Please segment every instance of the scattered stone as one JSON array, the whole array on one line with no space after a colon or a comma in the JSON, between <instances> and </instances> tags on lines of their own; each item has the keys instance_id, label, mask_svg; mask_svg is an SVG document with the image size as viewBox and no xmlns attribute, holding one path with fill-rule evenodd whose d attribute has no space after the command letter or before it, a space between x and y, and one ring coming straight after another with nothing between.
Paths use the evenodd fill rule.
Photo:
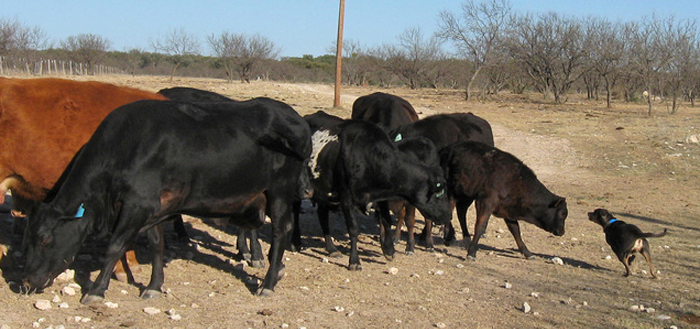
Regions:
<instances>
[{"instance_id":1,"label":"scattered stone","mask_svg":"<svg viewBox=\"0 0 700 329\"><path fill-rule=\"evenodd\" d=\"M75 275L75 271L72 269L67 269L56 277L56 280L63 281L69 281L74 279Z\"/></svg>"},{"instance_id":2,"label":"scattered stone","mask_svg":"<svg viewBox=\"0 0 700 329\"><path fill-rule=\"evenodd\" d=\"M322 263L329 263L329 259L325 257L322 259Z\"/></svg>"},{"instance_id":3,"label":"scattered stone","mask_svg":"<svg viewBox=\"0 0 700 329\"><path fill-rule=\"evenodd\" d=\"M143 309L144 312L150 315L154 315L160 313L161 311L162 310L152 307L147 307Z\"/></svg>"},{"instance_id":4,"label":"scattered stone","mask_svg":"<svg viewBox=\"0 0 700 329\"><path fill-rule=\"evenodd\" d=\"M273 314L274 312L272 310L268 309L264 309L260 311L259 314L265 316L269 316Z\"/></svg>"},{"instance_id":5,"label":"scattered stone","mask_svg":"<svg viewBox=\"0 0 700 329\"><path fill-rule=\"evenodd\" d=\"M610 255L608 255L603 258L606 260L611 260L612 258L612 256Z\"/></svg>"},{"instance_id":6,"label":"scattered stone","mask_svg":"<svg viewBox=\"0 0 700 329\"><path fill-rule=\"evenodd\" d=\"M508 282L506 282L502 287L506 289L510 289L512 288L512 284Z\"/></svg>"},{"instance_id":7,"label":"scattered stone","mask_svg":"<svg viewBox=\"0 0 700 329\"><path fill-rule=\"evenodd\" d=\"M667 315L660 315L656 317L657 319L662 320L670 320L671 318L671 316ZM673 328L673 327L674 326L670 327Z\"/></svg>"},{"instance_id":8,"label":"scattered stone","mask_svg":"<svg viewBox=\"0 0 700 329\"><path fill-rule=\"evenodd\" d=\"M353 316L355 313L354 311L351 311L347 313L346 316L349 317Z\"/></svg>"},{"instance_id":9,"label":"scattered stone","mask_svg":"<svg viewBox=\"0 0 700 329\"><path fill-rule=\"evenodd\" d=\"M420 278L420 275L416 273L413 273L410 275L411 277Z\"/></svg>"},{"instance_id":10,"label":"scattered stone","mask_svg":"<svg viewBox=\"0 0 700 329\"><path fill-rule=\"evenodd\" d=\"M558 257L553 257L548 261L556 265L564 265L564 263L562 259Z\"/></svg>"},{"instance_id":11,"label":"scattered stone","mask_svg":"<svg viewBox=\"0 0 700 329\"><path fill-rule=\"evenodd\" d=\"M522 311L525 313L529 313L531 310L531 306L526 302L524 302L523 305Z\"/></svg>"},{"instance_id":12,"label":"scattered stone","mask_svg":"<svg viewBox=\"0 0 700 329\"><path fill-rule=\"evenodd\" d=\"M54 295L53 299L52 300L53 303L57 304L61 302L61 300L59 296L58 295Z\"/></svg>"},{"instance_id":13,"label":"scattered stone","mask_svg":"<svg viewBox=\"0 0 700 329\"><path fill-rule=\"evenodd\" d=\"M434 275L438 275L439 276L444 274L444 271L442 270L438 270L434 272Z\"/></svg>"},{"instance_id":14,"label":"scattered stone","mask_svg":"<svg viewBox=\"0 0 700 329\"><path fill-rule=\"evenodd\" d=\"M657 311L653 308L646 308L645 311L647 313L652 314L650 313L654 313Z\"/></svg>"},{"instance_id":15,"label":"scattered stone","mask_svg":"<svg viewBox=\"0 0 700 329\"><path fill-rule=\"evenodd\" d=\"M58 307L62 309L66 309L69 308L69 304L67 302L63 302L59 304Z\"/></svg>"},{"instance_id":16,"label":"scattered stone","mask_svg":"<svg viewBox=\"0 0 700 329\"><path fill-rule=\"evenodd\" d=\"M118 304L113 302L106 302L104 303L108 308L113 309L114 309L118 308Z\"/></svg>"},{"instance_id":17,"label":"scattered stone","mask_svg":"<svg viewBox=\"0 0 700 329\"><path fill-rule=\"evenodd\" d=\"M79 321L82 323L86 323L91 322L91 318L86 317L84 318L83 318Z\"/></svg>"},{"instance_id":18,"label":"scattered stone","mask_svg":"<svg viewBox=\"0 0 700 329\"><path fill-rule=\"evenodd\" d=\"M199 305L195 303L192 303L190 307L194 309L198 309L199 307Z\"/></svg>"},{"instance_id":19,"label":"scattered stone","mask_svg":"<svg viewBox=\"0 0 700 329\"><path fill-rule=\"evenodd\" d=\"M120 293L124 295L127 295L129 293L125 290L121 290Z\"/></svg>"},{"instance_id":20,"label":"scattered stone","mask_svg":"<svg viewBox=\"0 0 700 329\"><path fill-rule=\"evenodd\" d=\"M638 305L632 305L629 309L630 311L635 312L639 312L640 310L640 306Z\"/></svg>"},{"instance_id":21,"label":"scattered stone","mask_svg":"<svg viewBox=\"0 0 700 329\"><path fill-rule=\"evenodd\" d=\"M170 319L176 321L178 321L182 319L182 316L179 314L174 314L170 316Z\"/></svg>"},{"instance_id":22,"label":"scattered stone","mask_svg":"<svg viewBox=\"0 0 700 329\"><path fill-rule=\"evenodd\" d=\"M69 286L65 286L67 287L62 288L61 293L62 295L67 296L72 296L76 295L76 293L75 289Z\"/></svg>"},{"instance_id":23,"label":"scattered stone","mask_svg":"<svg viewBox=\"0 0 700 329\"><path fill-rule=\"evenodd\" d=\"M44 311L52 308L51 303L49 300L37 300L34 304L34 306L36 309Z\"/></svg>"},{"instance_id":24,"label":"scattered stone","mask_svg":"<svg viewBox=\"0 0 700 329\"><path fill-rule=\"evenodd\" d=\"M208 296L211 297L213 297L217 294L214 292L210 292Z\"/></svg>"},{"instance_id":25,"label":"scattered stone","mask_svg":"<svg viewBox=\"0 0 700 329\"><path fill-rule=\"evenodd\" d=\"M441 322L439 322L434 325L434 326L438 328L446 328L446 324Z\"/></svg>"},{"instance_id":26,"label":"scattered stone","mask_svg":"<svg viewBox=\"0 0 700 329\"><path fill-rule=\"evenodd\" d=\"M588 306L588 302L584 301L583 300L582 304L585 308L586 307Z\"/></svg>"},{"instance_id":27,"label":"scattered stone","mask_svg":"<svg viewBox=\"0 0 700 329\"><path fill-rule=\"evenodd\" d=\"M459 294L468 293L470 292L470 289L467 287L464 288L456 292Z\"/></svg>"},{"instance_id":28,"label":"scattered stone","mask_svg":"<svg viewBox=\"0 0 700 329\"><path fill-rule=\"evenodd\" d=\"M334 309L334 311L339 312L343 312L344 310L345 309L341 306L335 306Z\"/></svg>"},{"instance_id":29,"label":"scattered stone","mask_svg":"<svg viewBox=\"0 0 700 329\"><path fill-rule=\"evenodd\" d=\"M454 266L457 268L464 268L464 265L460 263L459 263Z\"/></svg>"},{"instance_id":30,"label":"scattered stone","mask_svg":"<svg viewBox=\"0 0 700 329\"><path fill-rule=\"evenodd\" d=\"M285 323L284 322L281 326L281 328L285 329L283 328L289 328L289 324Z\"/></svg>"},{"instance_id":31,"label":"scattered stone","mask_svg":"<svg viewBox=\"0 0 700 329\"><path fill-rule=\"evenodd\" d=\"M395 275L397 274L399 270L395 267L392 267L387 270L387 272L388 274Z\"/></svg>"},{"instance_id":32,"label":"scattered stone","mask_svg":"<svg viewBox=\"0 0 700 329\"><path fill-rule=\"evenodd\" d=\"M538 297L539 299L539 293L537 292L533 292L529 295L532 297L537 299Z\"/></svg>"}]
</instances>

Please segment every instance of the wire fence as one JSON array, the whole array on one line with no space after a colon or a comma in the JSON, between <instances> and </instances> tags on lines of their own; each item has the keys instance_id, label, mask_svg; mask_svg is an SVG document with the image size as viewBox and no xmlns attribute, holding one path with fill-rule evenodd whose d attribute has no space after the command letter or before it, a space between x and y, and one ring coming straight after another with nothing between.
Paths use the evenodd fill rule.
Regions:
<instances>
[{"instance_id":1,"label":"wire fence","mask_svg":"<svg viewBox=\"0 0 700 329\"><path fill-rule=\"evenodd\" d=\"M118 68L99 64L90 66L84 63L77 62L70 60L64 60L44 59L30 60L23 58L11 58L0 56L0 75L13 74L26 74L38 76L47 75L88 75L111 74L120 74L125 73L124 70Z\"/></svg>"}]
</instances>

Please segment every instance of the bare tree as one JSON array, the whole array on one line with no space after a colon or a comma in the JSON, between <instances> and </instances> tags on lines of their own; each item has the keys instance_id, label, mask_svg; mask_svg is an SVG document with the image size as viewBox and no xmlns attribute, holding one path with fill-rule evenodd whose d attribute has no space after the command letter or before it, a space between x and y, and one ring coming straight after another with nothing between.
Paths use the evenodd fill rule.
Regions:
<instances>
[{"instance_id":1,"label":"bare tree","mask_svg":"<svg viewBox=\"0 0 700 329\"><path fill-rule=\"evenodd\" d=\"M0 21L0 56L13 57L9 60L23 59L29 74L31 71L29 63L36 61L38 50L44 49L47 44L47 39L43 30L38 27L26 27L17 21L2 18ZM0 74L3 68L0 65Z\"/></svg>"},{"instance_id":2,"label":"bare tree","mask_svg":"<svg viewBox=\"0 0 700 329\"><path fill-rule=\"evenodd\" d=\"M255 66L265 59L272 59L278 56L279 51L273 42L269 39L258 34L250 36L233 33L225 32L218 36L212 35L207 38L209 44L216 54L222 61L229 80L232 80L234 71L237 73L242 82L249 83Z\"/></svg>"},{"instance_id":3,"label":"bare tree","mask_svg":"<svg viewBox=\"0 0 700 329\"><path fill-rule=\"evenodd\" d=\"M580 20L565 17L553 12L536 16L528 15L520 16L515 20L508 46L512 57L526 65L536 87L540 89L546 98L549 92L553 93L556 103L564 102L562 97L582 75L591 68L584 65L587 55L586 45L588 41Z\"/></svg>"},{"instance_id":4,"label":"bare tree","mask_svg":"<svg viewBox=\"0 0 700 329\"><path fill-rule=\"evenodd\" d=\"M665 68L665 76L666 84L669 88L668 93L670 100L670 105L667 105L669 113L676 113L682 100L678 99L683 96L692 85L693 73L698 67L699 54L698 53L698 32L695 20L684 20L673 25L666 36L666 44L671 48L672 54Z\"/></svg>"},{"instance_id":5,"label":"bare tree","mask_svg":"<svg viewBox=\"0 0 700 329\"><path fill-rule=\"evenodd\" d=\"M457 48L462 57L474 62L474 69L466 85L465 99L469 101L472 85L483 68L492 62L492 55L503 35L511 10L511 6L508 0L492 0L476 4L473 0L468 0L461 5L462 10L461 17L456 17L453 13L446 11L441 12L439 16L441 37L451 40Z\"/></svg>"},{"instance_id":6,"label":"bare tree","mask_svg":"<svg viewBox=\"0 0 700 329\"><path fill-rule=\"evenodd\" d=\"M178 68L183 65L187 65L192 56L198 54L200 50L200 43L197 37L186 32L184 28L179 28L177 29L171 29L163 36L158 39L150 41L151 47L156 51L162 52L168 55L168 58L174 65L170 78L172 80Z\"/></svg>"},{"instance_id":7,"label":"bare tree","mask_svg":"<svg viewBox=\"0 0 700 329\"><path fill-rule=\"evenodd\" d=\"M591 43L589 49L589 56L593 72L601 77L605 85L606 97L606 104L607 108L611 108L611 93L623 64L623 61L628 50L622 39L621 29L622 27L620 23L612 23L604 19L593 19L588 20L587 25L587 29L591 35Z\"/></svg>"},{"instance_id":8,"label":"bare tree","mask_svg":"<svg viewBox=\"0 0 700 329\"><path fill-rule=\"evenodd\" d=\"M105 52L109 49L111 42L107 39L97 35L91 34L81 34L76 36L70 36L61 42L61 47L66 50L74 61L82 63L86 65L87 74L92 74L94 65L104 59Z\"/></svg>"},{"instance_id":9,"label":"bare tree","mask_svg":"<svg viewBox=\"0 0 700 329\"><path fill-rule=\"evenodd\" d=\"M439 38L435 35L427 40L423 38L420 28L416 27L407 29L397 37L399 45L386 45L377 50L376 56L383 59L387 69L394 73L412 89L418 89L426 80L427 73L431 61L438 59L441 51Z\"/></svg>"}]
</instances>

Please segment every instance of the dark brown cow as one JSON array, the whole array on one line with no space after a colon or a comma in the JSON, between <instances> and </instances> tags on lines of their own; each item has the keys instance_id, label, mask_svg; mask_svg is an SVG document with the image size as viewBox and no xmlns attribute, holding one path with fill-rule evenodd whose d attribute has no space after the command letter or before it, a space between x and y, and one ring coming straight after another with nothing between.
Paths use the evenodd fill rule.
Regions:
<instances>
[{"instance_id":1,"label":"dark brown cow","mask_svg":"<svg viewBox=\"0 0 700 329\"><path fill-rule=\"evenodd\" d=\"M88 140L101 121L114 109L122 105L143 99L166 100L165 96L156 93L98 82L83 82L54 78L26 79L4 78L0 77L0 151L0 204L4 203L5 194L10 189L13 197L13 209L17 212L26 212L33 203L44 200L48 192L55 184L75 154ZM128 253L128 257L135 261L133 253ZM124 280L125 276L119 274L119 279Z\"/></svg>"},{"instance_id":2,"label":"dark brown cow","mask_svg":"<svg viewBox=\"0 0 700 329\"><path fill-rule=\"evenodd\" d=\"M455 143L443 149L440 153L441 162L447 178L448 194L453 199L468 206L475 200L477 213L474 236L468 244L468 259L475 259L479 240L486 228L491 214L504 219L522 254L529 259L534 257L523 242L518 221L526 221L560 237L565 233L565 222L568 212L565 199L550 192L537 178L533 171L514 156L482 143L469 141ZM459 221L466 221L461 217ZM466 212L460 216L466 216Z\"/></svg>"}]
</instances>

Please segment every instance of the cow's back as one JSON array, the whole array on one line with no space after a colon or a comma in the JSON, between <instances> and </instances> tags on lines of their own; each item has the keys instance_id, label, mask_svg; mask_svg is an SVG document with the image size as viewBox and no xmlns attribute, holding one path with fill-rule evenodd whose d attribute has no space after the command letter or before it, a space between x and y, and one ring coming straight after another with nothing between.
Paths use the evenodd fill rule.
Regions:
<instances>
[{"instance_id":1,"label":"cow's back","mask_svg":"<svg viewBox=\"0 0 700 329\"><path fill-rule=\"evenodd\" d=\"M418 120L418 116L415 110L409 102L399 96L378 92L372 94L359 97L353 104L351 118L375 123L387 131L395 129L402 125L408 124Z\"/></svg>"},{"instance_id":2,"label":"cow's back","mask_svg":"<svg viewBox=\"0 0 700 329\"><path fill-rule=\"evenodd\" d=\"M31 200L42 200L46 191L52 187L79 148L86 142L104 117L114 109L125 104L144 99L165 100L164 96L150 92L98 82L83 82L54 78L30 79L18 79L2 78L0 82L0 147L0 181L10 176L18 178L19 184L10 186L15 196Z\"/></svg>"},{"instance_id":3,"label":"cow's back","mask_svg":"<svg viewBox=\"0 0 700 329\"><path fill-rule=\"evenodd\" d=\"M440 114L427 117L408 125L403 126L393 132L394 135L401 133L405 137L421 136L429 139L434 143L438 150L442 149L456 142L469 140L483 143L494 147L494 140L492 130L490 124L485 120L471 113L453 113L451 114Z\"/></svg>"}]
</instances>

